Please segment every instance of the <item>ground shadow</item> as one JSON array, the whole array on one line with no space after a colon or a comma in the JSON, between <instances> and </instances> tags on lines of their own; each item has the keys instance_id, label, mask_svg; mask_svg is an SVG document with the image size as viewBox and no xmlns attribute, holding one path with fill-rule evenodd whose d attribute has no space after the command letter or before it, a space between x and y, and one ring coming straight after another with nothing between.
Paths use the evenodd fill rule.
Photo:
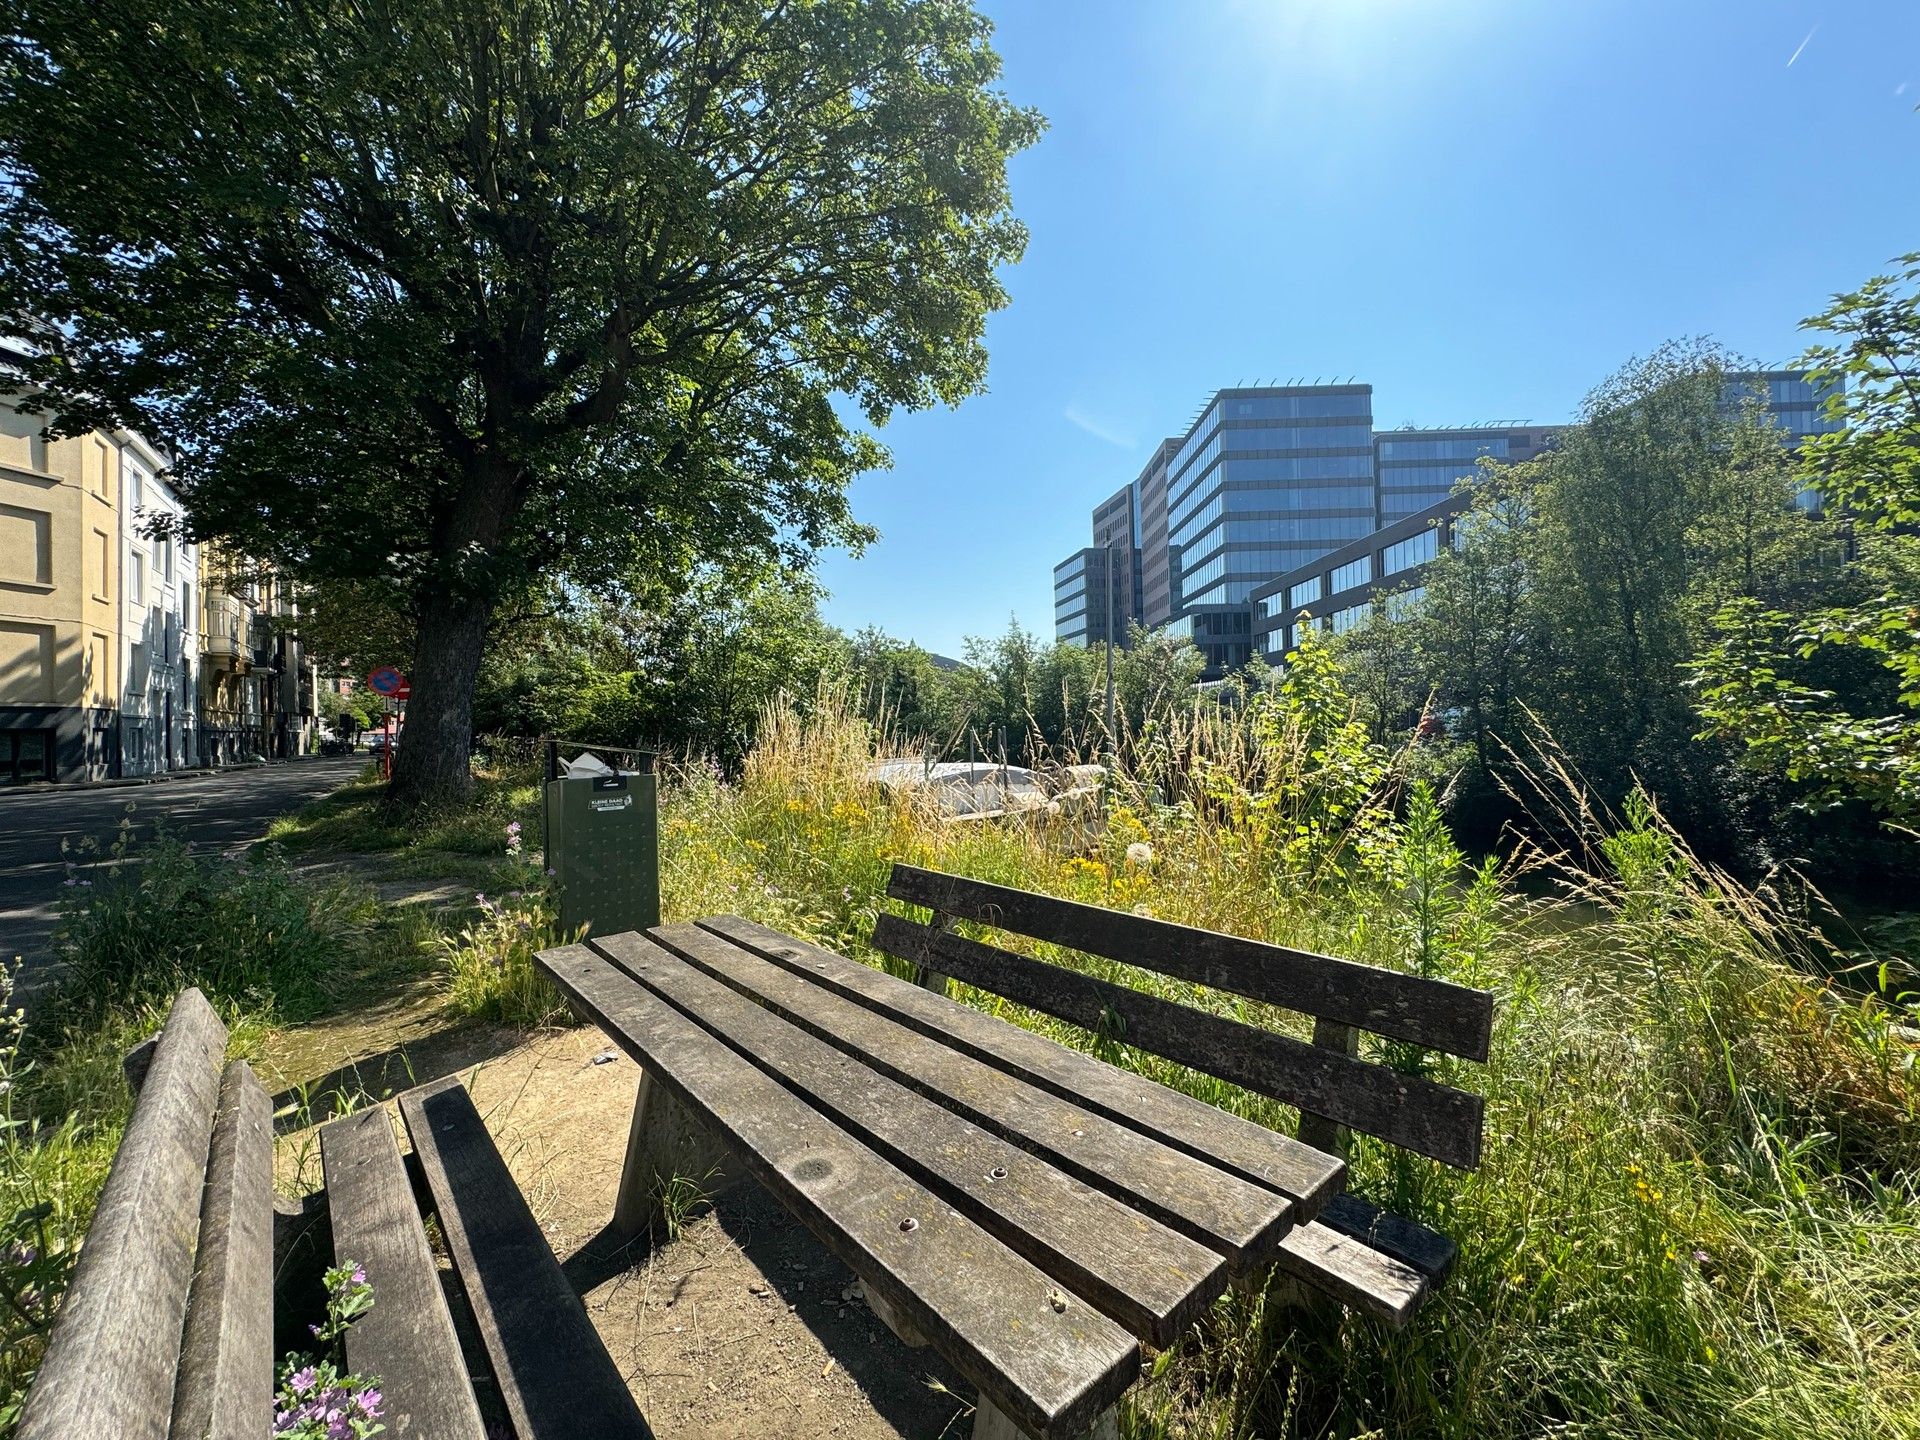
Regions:
<instances>
[{"instance_id":1,"label":"ground shadow","mask_svg":"<svg viewBox=\"0 0 1920 1440\"><path fill-rule=\"evenodd\" d=\"M283 1089L273 1097L276 1135L284 1135L308 1128L425 1083L470 1070L513 1049L526 1038L522 1032L497 1026L464 1025L429 1033L337 1067L310 1081Z\"/></svg>"}]
</instances>

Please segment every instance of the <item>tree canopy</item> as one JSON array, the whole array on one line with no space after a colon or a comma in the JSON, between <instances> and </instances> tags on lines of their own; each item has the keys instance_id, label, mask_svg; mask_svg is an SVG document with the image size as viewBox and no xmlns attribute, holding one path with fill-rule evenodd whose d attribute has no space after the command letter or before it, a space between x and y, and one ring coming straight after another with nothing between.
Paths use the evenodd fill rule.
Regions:
<instances>
[{"instance_id":1,"label":"tree canopy","mask_svg":"<svg viewBox=\"0 0 1920 1440\"><path fill-rule=\"evenodd\" d=\"M1758 598L1735 598L1717 615L1718 639L1696 666L1705 717L1713 733L1741 742L1751 763L1807 786L1824 802L1864 799L1898 824L1920 822L1920 525L1920 253L1902 257L1898 270L1841 296L1806 325L1835 338L1810 352L1817 378L1839 385L1828 405L1841 427L1808 443L1802 455L1802 481L1818 491L1846 529L1848 555L1837 584L1799 607L1765 603Z\"/></svg>"},{"instance_id":2,"label":"tree canopy","mask_svg":"<svg viewBox=\"0 0 1920 1440\"><path fill-rule=\"evenodd\" d=\"M817 547L865 539L845 500L848 479L886 457L835 405L839 395L873 425L898 409L957 402L984 383L983 322L1006 298L995 272L1025 246L1006 191L1005 160L1038 135L1039 118L1000 96L988 24L960 0L20 0L0 52L0 311L40 349L30 377L67 431L102 422L137 426L170 447L196 534L221 537L300 578L389 587L415 630L412 707L395 786L414 801L465 789L473 688L491 616L504 601L560 576L579 587L673 575L704 565L803 564Z\"/></svg>"}]
</instances>

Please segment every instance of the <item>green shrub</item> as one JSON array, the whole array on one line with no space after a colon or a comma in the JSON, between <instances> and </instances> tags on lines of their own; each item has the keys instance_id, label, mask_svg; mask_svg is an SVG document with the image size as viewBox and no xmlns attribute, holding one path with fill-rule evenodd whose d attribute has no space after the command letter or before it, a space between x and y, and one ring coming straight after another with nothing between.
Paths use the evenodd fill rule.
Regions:
<instances>
[{"instance_id":1,"label":"green shrub","mask_svg":"<svg viewBox=\"0 0 1920 1440\"><path fill-rule=\"evenodd\" d=\"M555 1022L567 1012L559 993L535 965L534 953L559 943L556 910L544 876L523 851L521 822L511 821L494 835L505 835L505 859L510 887L502 896L475 895L478 914L456 934L441 935L434 944L449 971L448 1000L453 1010L470 1018L531 1028Z\"/></svg>"},{"instance_id":2,"label":"green shrub","mask_svg":"<svg viewBox=\"0 0 1920 1440\"><path fill-rule=\"evenodd\" d=\"M196 985L211 998L294 1019L311 1014L323 1003L343 969L356 957L378 913L371 895L349 883L307 881L293 874L278 851L270 848L243 860L197 853L167 834L137 847L123 834L105 854L83 848L70 866L63 893L56 949L67 968L66 999L95 1016L117 1005L167 1001L183 987Z\"/></svg>"}]
</instances>

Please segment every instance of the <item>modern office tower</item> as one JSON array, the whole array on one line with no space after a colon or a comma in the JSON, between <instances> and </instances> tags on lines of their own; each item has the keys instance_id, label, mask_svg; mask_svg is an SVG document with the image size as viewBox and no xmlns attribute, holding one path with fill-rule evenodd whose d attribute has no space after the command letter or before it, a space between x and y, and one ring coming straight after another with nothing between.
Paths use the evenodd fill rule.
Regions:
<instances>
[{"instance_id":1,"label":"modern office tower","mask_svg":"<svg viewBox=\"0 0 1920 1440\"><path fill-rule=\"evenodd\" d=\"M1826 402L1841 392L1838 382L1816 384L1804 370L1769 370L1731 375L1726 388L1726 400L1729 406L1759 401L1774 424L1788 433L1787 444L1796 448L1811 436L1834 432L1841 424L1825 415ZM1795 498L1799 508L1816 514L1824 507L1819 491L1808 487Z\"/></svg>"},{"instance_id":2,"label":"modern office tower","mask_svg":"<svg viewBox=\"0 0 1920 1440\"><path fill-rule=\"evenodd\" d=\"M1408 429L1376 433L1374 440L1376 473L1379 490L1379 520L1382 526L1427 508L1446 498L1461 480L1474 477L1482 456L1497 461L1527 460L1550 446L1559 427L1497 427L1450 429Z\"/></svg>"},{"instance_id":3,"label":"modern office tower","mask_svg":"<svg viewBox=\"0 0 1920 1440\"><path fill-rule=\"evenodd\" d=\"M1139 487L1129 484L1097 507L1093 515L1093 538L1095 546L1108 552L1114 591L1114 638L1123 642L1131 625L1142 617L1141 519Z\"/></svg>"},{"instance_id":4,"label":"modern office tower","mask_svg":"<svg viewBox=\"0 0 1920 1440\"><path fill-rule=\"evenodd\" d=\"M1292 642L1295 617L1303 608L1336 629L1354 624L1383 583L1396 592L1417 587L1417 574L1463 504L1454 487L1478 473L1480 461L1525 461L1551 448L1570 427L1529 425L1373 431L1370 385L1235 388L1215 393L1185 436L1163 442L1134 481L1094 511L1093 539L1114 579L1115 638L1123 641L1132 620L1191 639L1207 658L1206 677L1219 678L1257 653L1276 659ZM1836 427L1823 411L1835 388L1814 386L1804 371L1772 370L1729 375L1725 391L1729 407L1757 398L1792 445ZM1105 639L1106 604L1086 604L1091 551L1081 551L1056 569L1056 636L1062 642L1099 643ZM1798 503L1818 510L1819 496L1808 490Z\"/></svg>"},{"instance_id":5,"label":"modern office tower","mask_svg":"<svg viewBox=\"0 0 1920 1440\"><path fill-rule=\"evenodd\" d=\"M1165 625L1177 611L1177 597L1173 587L1173 564L1177 557L1168 544L1167 509L1167 467L1180 445L1179 438L1164 439L1132 487L1140 498L1142 565L1142 622L1150 628Z\"/></svg>"},{"instance_id":6,"label":"modern office tower","mask_svg":"<svg viewBox=\"0 0 1920 1440\"><path fill-rule=\"evenodd\" d=\"M1089 546L1078 551L1054 568L1055 630L1057 642L1084 645L1102 644L1108 639L1110 557L1107 549Z\"/></svg>"},{"instance_id":7,"label":"modern office tower","mask_svg":"<svg viewBox=\"0 0 1920 1440\"><path fill-rule=\"evenodd\" d=\"M1168 546L1180 552L1176 571L1181 614L1244 604L1251 589L1266 579L1375 528L1370 385L1225 390L1218 393L1182 441L1167 469Z\"/></svg>"}]
</instances>

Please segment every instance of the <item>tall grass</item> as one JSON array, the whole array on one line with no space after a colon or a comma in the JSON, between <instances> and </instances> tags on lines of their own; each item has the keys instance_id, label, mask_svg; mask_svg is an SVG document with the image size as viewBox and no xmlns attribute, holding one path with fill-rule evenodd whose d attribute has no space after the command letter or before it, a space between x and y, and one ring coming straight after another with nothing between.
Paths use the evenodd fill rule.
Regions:
<instances>
[{"instance_id":1,"label":"tall grass","mask_svg":"<svg viewBox=\"0 0 1920 1440\"><path fill-rule=\"evenodd\" d=\"M908 862L1486 986L1499 996L1493 1055L1485 1067L1448 1062L1445 1075L1488 1096L1485 1163L1462 1173L1362 1137L1353 1154L1353 1188L1454 1236L1462 1253L1450 1282L1402 1333L1356 1315L1334 1322L1263 1293L1229 1295L1133 1394L1123 1428L1132 1436L1920 1436L1920 1075L1895 1013L1877 999L1842 996L1818 977L1832 969L1789 876L1752 888L1702 863L1644 798L1609 816L1543 751L1532 798L1558 842L1471 864L1452 843L1432 792L1405 779L1418 765L1367 746L1331 668L1308 668L1238 712L1199 706L1144 739L1103 823L1041 813L1022 823L945 824L914 796L881 792L865 779L873 755L902 748L829 697L772 712L737 784L700 765L679 768L664 789L663 882L670 915L740 912L885 964L866 944L892 862ZM1291 1109L976 992L961 992L973 1003L1281 1129L1296 1121ZM1034 953L1298 1034L1299 1018L1042 945ZM1439 1069L1431 1056L1381 1046L1389 1063Z\"/></svg>"}]
</instances>

